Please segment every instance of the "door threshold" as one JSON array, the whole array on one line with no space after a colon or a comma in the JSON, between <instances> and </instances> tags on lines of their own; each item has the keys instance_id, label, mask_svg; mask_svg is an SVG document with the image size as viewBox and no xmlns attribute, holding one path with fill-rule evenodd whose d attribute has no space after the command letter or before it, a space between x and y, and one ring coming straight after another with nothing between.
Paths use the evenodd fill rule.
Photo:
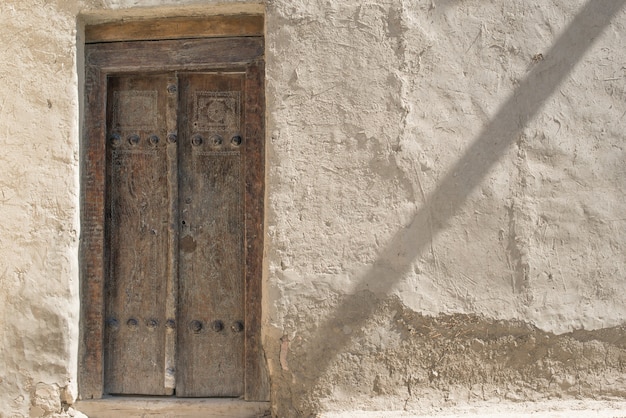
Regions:
<instances>
[{"instance_id":1,"label":"door threshold","mask_svg":"<svg viewBox=\"0 0 626 418\"><path fill-rule=\"evenodd\" d=\"M269 417L270 402L247 401L236 398L186 398L164 397L139 397L119 396L77 401L72 407L91 418L113 418L126 417L130 418L151 417L197 417L209 418L213 417L226 418L248 418Z\"/></svg>"}]
</instances>

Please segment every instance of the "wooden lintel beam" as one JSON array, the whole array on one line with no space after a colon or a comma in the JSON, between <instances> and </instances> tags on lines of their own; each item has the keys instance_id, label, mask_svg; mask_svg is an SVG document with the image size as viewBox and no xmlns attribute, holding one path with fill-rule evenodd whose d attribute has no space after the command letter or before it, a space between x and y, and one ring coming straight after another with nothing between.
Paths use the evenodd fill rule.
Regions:
<instances>
[{"instance_id":1,"label":"wooden lintel beam","mask_svg":"<svg viewBox=\"0 0 626 418\"><path fill-rule=\"evenodd\" d=\"M85 27L85 43L119 42L124 41L149 40L179 39L194 38L252 36L264 36L264 17L260 15L241 15L224 15L204 17L184 17L130 21L122 21L93 25Z\"/></svg>"}]
</instances>

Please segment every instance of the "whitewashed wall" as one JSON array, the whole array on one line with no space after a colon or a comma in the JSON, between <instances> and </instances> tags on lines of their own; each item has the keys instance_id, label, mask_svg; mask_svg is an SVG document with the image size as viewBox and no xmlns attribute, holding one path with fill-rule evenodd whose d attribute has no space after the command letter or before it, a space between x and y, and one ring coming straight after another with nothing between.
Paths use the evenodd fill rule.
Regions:
<instances>
[{"instance_id":1,"label":"whitewashed wall","mask_svg":"<svg viewBox=\"0 0 626 418\"><path fill-rule=\"evenodd\" d=\"M302 1L272 0L266 3L267 87L267 216L264 338L272 381L272 406L278 416L299 416L323 410L428 408L478 400L532 400L553 397L626 396L625 278L626 264L626 140L626 13L623 0L517 2L468 0ZM59 416L75 400L79 299L77 251L78 229L81 24L124 17L192 15L259 10L264 7L237 3L153 1L6 0L1 3L0 131L2 179L0 186L0 416Z\"/></svg>"}]
</instances>

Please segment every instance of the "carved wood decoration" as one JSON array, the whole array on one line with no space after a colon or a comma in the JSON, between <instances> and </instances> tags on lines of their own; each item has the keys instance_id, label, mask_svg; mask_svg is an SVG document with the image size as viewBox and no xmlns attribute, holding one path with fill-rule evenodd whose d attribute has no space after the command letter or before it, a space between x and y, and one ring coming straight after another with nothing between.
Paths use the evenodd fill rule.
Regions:
<instances>
[{"instance_id":1,"label":"carved wood decoration","mask_svg":"<svg viewBox=\"0 0 626 418\"><path fill-rule=\"evenodd\" d=\"M82 398L96 398L114 394L171 395L190 397L244 397L249 400L268 400L267 378L260 340L262 252L263 248L264 141L263 38L240 38L94 44L86 46L86 107L83 152L81 268L82 317L79 390Z\"/></svg>"},{"instance_id":2,"label":"carved wood decoration","mask_svg":"<svg viewBox=\"0 0 626 418\"><path fill-rule=\"evenodd\" d=\"M245 131L241 131L241 100L244 84L244 74L227 75L219 74L181 74L181 107L185 115L181 128L180 155L180 204L181 210L180 268L180 325L188 328L178 333L179 380L177 384L177 394L184 396L238 396L244 393L244 336L245 322L244 285L245 263L243 233L245 201L243 191L243 155L247 147Z\"/></svg>"},{"instance_id":3,"label":"carved wood decoration","mask_svg":"<svg viewBox=\"0 0 626 418\"><path fill-rule=\"evenodd\" d=\"M171 374L174 359L166 359L166 337L173 331L165 325L174 317L168 318L165 301L174 296L169 294L167 285L172 264L171 236L175 232L169 227L176 219L169 202L177 197L172 195L169 182L176 179L167 174L169 169L167 148L176 146L166 142L167 76L122 76L109 78L107 116L107 202L105 217L108 234L108 273L105 279L105 390L109 393L125 393L163 395L173 393L172 385L166 383L166 376Z\"/></svg>"}]
</instances>

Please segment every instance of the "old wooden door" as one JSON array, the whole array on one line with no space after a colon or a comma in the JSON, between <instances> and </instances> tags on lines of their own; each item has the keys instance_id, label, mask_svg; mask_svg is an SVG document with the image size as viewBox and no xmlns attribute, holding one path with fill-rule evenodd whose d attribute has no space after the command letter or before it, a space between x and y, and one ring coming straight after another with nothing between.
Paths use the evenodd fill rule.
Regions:
<instances>
[{"instance_id":1,"label":"old wooden door","mask_svg":"<svg viewBox=\"0 0 626 418\"><path fill-rule=\"evenodd\" d=\"M264 108L263 17L258 15L176 19L104 24L86 29L85 62L85 113L81 151L81 321L79 391L83 400L118 394L171 395L191 397L242 396L247 400L268 400L269 394L266 369L260 336L264 190Z\"/></svg>"},{"instance_id":2,"label":"old wooden door","mask_svg":"<svg viewBox=\"0 0 626 418\"><path fill-rule=\"evenodd\" d=\"M247 154L245 109L246 103L245 73L221 73L180 72L148 75L118 75L107 78L107 173L106 226L109 243L108 273L105 283L105 393L113 394L172 395L188 397L240 396L244 394L245 349L246 204L244 190L247 176L255 176L254 152Z\"/></svg>"}]
</instances>

